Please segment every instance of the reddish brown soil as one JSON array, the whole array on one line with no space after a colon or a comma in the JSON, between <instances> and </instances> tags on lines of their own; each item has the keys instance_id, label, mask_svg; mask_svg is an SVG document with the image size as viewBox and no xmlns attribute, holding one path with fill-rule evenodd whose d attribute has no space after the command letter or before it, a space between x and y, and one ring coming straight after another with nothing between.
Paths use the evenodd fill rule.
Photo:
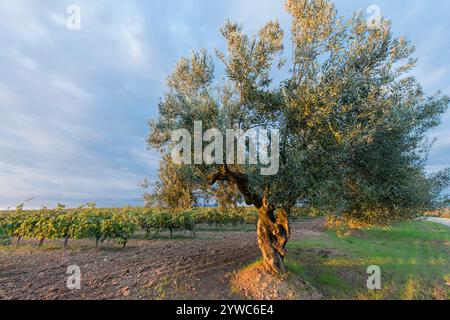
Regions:
<instances>
[{"instance_id":1,"label":"reddish brown soil","mask_svg":"<svg viewBox=\"0 0 450 320\"><path fill-rule=\"evenodd\" d=\"M258 263L249 267L245 268L234 276L232 279L232 284L233 290L239 292L246 298L254 300L320 300L324 298L320 292L305 281L296 277L292 277L288 274L279 276L275 276L267 273L262 265Z\"/></svg>"},{"instance_id":2,"label":"reddish brown soil","mask_svg":"<svg viewBox=\"0 0 450 320\"><path fill-rule=\"evenodd\" d=\"M230 280L234 272L258 259L259 255L255 232L233 231L221 232L207 231L198 233L198 239L188 238L174 240L165 239L151 240L131 240L125 249L114 246L97 250L93 248L93 240L71 241L69 250L61 250L61 242L49 242L42 248L35 248L33 242L24 243L17 249L10 247L0 247L0 299L240 299L244 297L231 291ZM324 231L321 219L293 224L293 239L298 239L316 234ZM66 272L69 265L77 265L81 268L82 290L67 290L66 281L69 276Z\"/></svg>"}]
</instances>

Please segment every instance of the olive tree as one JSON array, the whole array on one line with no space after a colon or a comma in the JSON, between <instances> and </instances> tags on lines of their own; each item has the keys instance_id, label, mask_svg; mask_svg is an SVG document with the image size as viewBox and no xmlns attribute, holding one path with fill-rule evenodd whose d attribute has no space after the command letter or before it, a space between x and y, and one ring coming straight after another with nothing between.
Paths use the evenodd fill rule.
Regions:
<instances>
[{"instance_id":1,"label":"olive tree","mask_svg":"<svg viewBox=\"0 0 450 320\"><path fill-rule=\"evenodd\" d=\"M190 181L178 172L178 166L174 164L169 155L164 155L160 162L159 176L159 181L151 185L146 179L141 185L144 189L148 189L152 187L152 191L144 193L144 200L147 207L160 207L173 210L180 209L187 209L196 204L198 197L195 192L195 188Z\"/></svg>"},{"instance_id":2,"label":"olive tree","mask_svg":"<svg viewBox=\"0 0 450 320\"><path fill-rule=\"evenodd\" d=\"M226 51L216 50L214 56L203 50L179 61L167 81L167 90L159 105L159 119L151 123L151 131L148 142L167 155L176 142L171 139L174 130L184 129L194 134L195 123L200 120L204 129L217 128L224 132L230 128L245 131L255 128L279 130L279 150L271 148L270 152L279 151L279 170L275 175L261 175L261 164L234 164L224 160L213 163L179 164L176 172L192 185L201 188L223 182L233 185L239 190L247 205L255 206L259 211L258 241L267 270L276 273L284 272L284 259L290 231L288 216L293 206L311 206L336 215L344 215L374 223L413 216L422 211L440 205L441 191L448 185L449 171L428 176L425 171L425 160L432 143L425 134L440 123L441 116L445 111L450 99L438 93L428 98L410 72L415 67L414 48L404 37L395 38L392 34L389 20L382 20L378 26L369 25L363 15L357 11L350 20L339 17L333 4L325 0L286 0L285 7L292 18L289 43L293 51L285 56L283 52L286 39L277 20L265 24L254 37L246 36L238 24L228 21L221 30L226 44ZM226 159L228 155L215 149L215 159ZM283 74L284 80L276 83L272 78ZM224 66L217 73L214 68L219 62Z\"/></svg>"}]
</instances>

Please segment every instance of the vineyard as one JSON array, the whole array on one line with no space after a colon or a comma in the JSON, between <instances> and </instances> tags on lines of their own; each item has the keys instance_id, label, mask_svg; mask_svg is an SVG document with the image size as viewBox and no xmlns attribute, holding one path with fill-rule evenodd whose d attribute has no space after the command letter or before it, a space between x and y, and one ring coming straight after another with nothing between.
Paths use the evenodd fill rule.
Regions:
<instances>
[{"instance_id":1,"label":"vineyard","mask_svg":"<svg viewBox=\"0 0 450 320\"><path fill-rule=\"evenodd\" d=\"M149 238L164 231L168 231L172 237L173 232L189 232L195 237L195 225L204 224L214 225L217 227L229 225L235 226L245 224L256 224L258 216L256 210L249 208L239 208L231 210L221 210L214 208L197 208L189 210L173 212L167 210L136 207L128 207L115 209L107 208L97 208L94 204L90 204L85 207L74 209L67 209L61 204L55 209L49 209L45 208L34 211L24 210L21 205L14 211L5 212L0 214L0 238L3 243L8 243L14 238L17 247L22 239L36 239L39 247L46 240L62 240L66 249L70 239L85 239L90 238L95 239L95 247L102 245L105 241L114 240L125 247L129 239L137 232L145 232L145 237Z\"/></svg>"}]
</instances>

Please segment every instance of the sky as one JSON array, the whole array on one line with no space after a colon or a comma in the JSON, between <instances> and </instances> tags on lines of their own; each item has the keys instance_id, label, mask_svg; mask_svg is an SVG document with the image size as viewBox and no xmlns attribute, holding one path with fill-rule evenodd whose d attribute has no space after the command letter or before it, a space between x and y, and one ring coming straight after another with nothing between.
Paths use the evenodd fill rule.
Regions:
<instances>
[{"instance_id":1,"label":"sky","mask_svg":"<svg viewBox=\"0 0 450 320\"><path fill-rule=\"evenodd\" d=\"M156 180L160 155L154 150L148 150L145 142L148 134L148 121L157 117L157 106L164 91L165 80L179 58L202 48L212 51L224 46L219 30L227 19L241 23L245 31L252 34L268 20L278 18L285 31L289 31L290 19L283 9L283 1L273 0L134 0L128 1L106 0L0 0L0 209L14 207L31 197L25 208L52 207L59 203L74 207L93 200L100 206L141 205L143 189L138 184L145 179ZM439 90L450 95L450 43L448 35L450 24L447 14L450 10L450 2L446 0L358 0L335 0L340 15L349 17L354 10L362 9L365 13L371 5L379 6L384 17L392 20L395 35L403 35L416 44L419 63L414 73L429 95ZM439 139L430 155L427 170L433 172L450 166L450 112L445 115L443 124L430 134ZM71 16L66 9L75 4L80 10L80 29L70 30L66 23Z\"/></svg>"}]
</instances>

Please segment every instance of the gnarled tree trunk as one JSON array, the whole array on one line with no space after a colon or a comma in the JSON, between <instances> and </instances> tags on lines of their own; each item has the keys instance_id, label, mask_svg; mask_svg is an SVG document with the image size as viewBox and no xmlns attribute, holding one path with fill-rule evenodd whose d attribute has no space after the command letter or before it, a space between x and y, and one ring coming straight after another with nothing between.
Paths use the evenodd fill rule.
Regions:
<instances>
[{"instance_id":1,"label":"gnarled tree trunk","mask_svg":"<svg viewBox=\"0 0 450 320\"><path fill-rule=\"evenodd\" d=\"M259 208L259 219L257 229L258 243L263 256L263 262L264 266L269 272L277 274L286 272L284 264L284 260L286 253L286 247L290 234L290 229L288 217L286 210L281 209L276 212L273 207L264 202L263 206Z\"/></svg>"},{"instance_id":2,"label":"gnarled tree trunk","mask_svg":"<svg viewBox=\"0 0 450 320\"><path fill-rule=\"evenodd\" d=\"M226 164L221 167L219 171L211 177L211 185L213 185L218 181L227 181L235 184L243 196L247 205L254 205L258 210L259 217L257 229L258 242L263 256L263 263L268 272L277 274L285 272L284 259L286 252L286 246L290 233L290 229L287 210L283 209L276 210L275 206L270 204L266 196L261 196L252 192L249 186L249 179L245 174L231 171Z\"/></svg>"}]
</instances>

